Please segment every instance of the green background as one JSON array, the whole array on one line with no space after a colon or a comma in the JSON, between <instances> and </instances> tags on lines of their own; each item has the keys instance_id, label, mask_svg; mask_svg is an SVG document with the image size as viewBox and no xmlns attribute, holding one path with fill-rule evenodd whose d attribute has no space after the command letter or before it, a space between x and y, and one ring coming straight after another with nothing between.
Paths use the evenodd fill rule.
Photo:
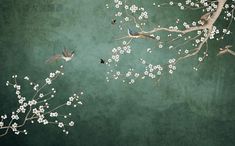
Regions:
<instances>
[{"instance_id":1,"label":"green background","mask_svg":"<svg viewBox=\"0 0 235 146\"><path fill-rule=\"evenodd\" d=\"M110 21L113 17L112 8L106 9L105 5L108 1L100 0L0 0L0 7L0 110L0 114L9 113L13 110L17 103L13 90L5 86L5 82L10 79L12 74L16 74L20 77L27 75L36 81L43 80L50 72L55 70L61 63L45 64L45 60L53 54L61 51L64 46L77 51L74 59L65 65L65 76L56 81L57 95L58 101L63 101L74 92L78 90L84 91L83 104L84 105L72 110L75 126L69 129L70 134L66 135L56 126L49 125L45 126L34 124L27 125L28 135L15 136L11 133L0 139L0 146L11 146L16 145L21 146L54 146L124 146L194 146L235 146L235 86L234 82L235 76L234 57L229 55L215 57L219 47L235 42L234 35L230 35L226 40L218 42L210 40L209 47L209 57L197 72L191 68L196 63L195 59L189 59L180 63L177 67L177 71L171 76L165 74L158 85L152 80L139 80L133 85L129 85L118 80L107 83L105 79L107 67L99 62L100 58L108 59L111 55L111 49L121 43L114 41L114 37L126 34L120 33L117 28L111 25ZM180 16L193 19L192 15L178 11L172 13L175 9L160 11L151 8L150 20L163 24L168 24L170 20ZM147 1L142 3L138 1L139 5L150 6L153 1ZM223 26L227 24L222 22L218 25ZM150 56L153 61L156 56Z\"/></svg>"}]
</instances>

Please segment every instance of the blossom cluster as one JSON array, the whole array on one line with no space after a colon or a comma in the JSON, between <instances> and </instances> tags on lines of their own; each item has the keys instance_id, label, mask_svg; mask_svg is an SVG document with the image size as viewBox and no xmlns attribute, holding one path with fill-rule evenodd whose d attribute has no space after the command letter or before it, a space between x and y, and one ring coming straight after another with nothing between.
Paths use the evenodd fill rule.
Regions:
<instances>
[{"instance_id":1,"label":"blossom cluster","mask_svg":"<svg viewBox=\"0 0 235 146\"><path fill-rule=\"evenodd\" d=\"M127 1L118 0L114 0L114 8L116 9L115 12L115 17L120 17L119 20L120 20L119 23L120 23L119 28L121 30L123 30L123 25L121 25L125 22L134 22L136 28L140 28L140 27L145 25L145 22L143 21L142 23L142 19L143 20L147 20L149 16L148 15L147 11L142 7L138 6L135 4L128 4ZM109 8L109 4L106 4L106 8ZM136 17L139 21L137 23Z\"/></svg>"},{"instance_id":2,"label":"blossom cluster","mask_svg":"<svg viewBox=\"0 0 235 146\"><path fill-rule=\"evenodd\" d=\"M11 130L17 135L21 133L28 134L25 125L27 122L43 124L44 125L56 125L60 128L62 128L62 131L67 134L69 133L66 127L70 126L74 126L74 121L69 120L72 114L70 113L62 113L61 110L62 108L71 107L77 107L78 105L82 105L80 98L83 94L83 92L73 94L73 96L68 97L67 101L58 105L54 105L52 101L56 97L55 94L57 93L55 88L50 87L55 79L59 76L64 74L62 71L63 67L61 65L60 70L56 70L55 72L50 73L48 77L47 77L42 85L34 82L27 76L24 77L24 79L32 88L34 92L32 96L25 97L22 91L22 87L19 82L16 75L12 76L13 81L7 81L5 86L12 86L15 90L15 94L17 98L18 102L18 106L16 110L12 112L9 117L7 114L2 115L0 119L0 137L5 135Z\"/></svg>"},{"instance_id":3,"label":"blossom cluster","mask_svg":"<svg viewBox=\"0 0 235 146\"><path fill-rule=\"evenodd\" d=\"M123 46L118 46L117 48L113 48L112 50L112 54L113 53L111 58L109 59L108 60L109 64L110 62L111 64L112 60L116 62L119 62L120 55L129 54L131 53L131 48L128 44L127 46L125 45ZM125 40L123 43L124 44L126 44Z\"/></svg>"},{"instance_id":4,"label":"blossom cluster","mask_svg":"<svg viewBox=\"0 0 235 146\"><path fill-rule=\"evenodd\" d=\"M125 82L125 78L130 79L130 84L134 83L137 78L145 79L147 77L155 79L162 75L164 71L173 74L176 69L176 65L179 61L193 56L197 57L197 62L193 69L197 71L201 63L205 61L208 56L208 40L218 40L224 39L225 35L229 35L232 34L230 27L235 19L234 15L235 7L235 0L229 2L216 0L215 1L203 0L196 1L188 0L177 2L172 0L158 5L157 1L153 3L153 8L161 9L167 7L176 7L180 10L188 10L201 12L201 16L196 16L194 20L189 22L183 18L177 18L175 22L165 27L155 24L154 29L147 28L153 24L145 25L150 22L145 20L149 18L147 10L133 2L130 1L114 0L114 3L110 5L114 6L114 16L119 18L119 29L123 30L123 26L131 28L136 27L137 31L134 34L138 36L134 36L130 35L129 30L126 36L122 37L117 40L123 40L121 46L112 49L112 55L108 61L107 65L108 65L110 69L107 73L107 82L110 78L117 79L121 79ZM119 65L121 65L120 60L125 56L122 54L127 54L125 57L132 52L131 50L138 50L132 46L132 42L145 42L146 38L152 40L156 45L153 47L148 46L146 53L153 55L153 51L167 48L173 52L172 54L177 56L169 56L169 61L162 64L147 62L144 58L145 54L143 57L137 58L141 65L144 69L129 68L126 72L121 70ZM221 20L220 17L224 18L225 21L228 21L228 25L224 27L219 26L217 22ZM139 41L134 41L135 39L139 39ZM134 46L138 48L138 44Z\"/></svg>"}]
</instances>

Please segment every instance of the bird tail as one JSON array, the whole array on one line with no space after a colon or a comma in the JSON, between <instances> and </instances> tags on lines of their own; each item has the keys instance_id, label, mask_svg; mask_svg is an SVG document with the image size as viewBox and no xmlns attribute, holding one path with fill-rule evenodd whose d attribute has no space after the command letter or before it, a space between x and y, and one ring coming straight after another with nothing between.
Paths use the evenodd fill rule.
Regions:
<instances>
[{"instance_id":1,"label":"bird tail","mask_svg":"<svg viewBox=\"0 0 235 146\"><path fill-rule=\"evenodd\" d=\"M45 63L49 63L49 64L59 60L62 59L62 55L58 54L55 55L51 57L47 60L46 59Z\"/></svg>"}]
</instances>

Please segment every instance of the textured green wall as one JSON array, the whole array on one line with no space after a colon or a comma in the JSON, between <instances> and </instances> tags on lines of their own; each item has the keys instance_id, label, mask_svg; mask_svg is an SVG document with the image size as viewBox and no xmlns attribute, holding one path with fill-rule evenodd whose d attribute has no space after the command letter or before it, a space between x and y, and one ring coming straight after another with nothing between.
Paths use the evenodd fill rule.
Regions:
<instances>
[{"instance_id":1,"label":"textured green wall","mask_svg":"<svg viewBox=\"0 0 235 146\"><path fill-rule=\"evenodd\" d=\"M235 146L235 86L234 82L235 76L234 57L227 55L216 58L217 48L222 45L217 42L210 42L210 56L197 72L193 71L192 65L196 60L191 60L182 62L173 76L165 75L159 85L150 80L137 81L134 85L123 84L119 81L106 82L105 77L107 69L105 65L99 64L99 58L108 58L111 54L111 49L119 44L112 39L119 33L109 22L112 18L111 11L105 8L106 0L0 0L0 110L0 114L11 112L16 104L16 99L11 89L5 86L5 81L9 79L13 73L22 77L27 74L37 81L43 78L57 67L59 63L49 65L44 62L50 55L61 51L64 46L76 50L76 57L70 62L65 65L65 76L56 82L59 101L79 89L83 90L85 94L83 101L84 105L74 110L74 118L77 123L75 127L71 128L68 136L64 135L57 127L28 124L29 136L22 135L18 136L11 134L0 139L0 146L11 146L16 145L21 146L61 146L157 146ZM160 18L165 18L165 15L174 17L171 11L155 14ZM228 40L235 42L233 34ZM162 19L161 23L167 20L171 18Z\"/></svg>"}]
</instances>

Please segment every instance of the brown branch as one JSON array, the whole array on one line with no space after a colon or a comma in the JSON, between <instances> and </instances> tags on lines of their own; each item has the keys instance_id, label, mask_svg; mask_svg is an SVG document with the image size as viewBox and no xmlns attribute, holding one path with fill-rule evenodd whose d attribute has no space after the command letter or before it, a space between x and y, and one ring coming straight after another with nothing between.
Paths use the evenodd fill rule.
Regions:
<instances>
[{"instance_id":1,"label":"brown branch","mask_svg":"<svg viewBox=\"0 0 235 146\"><path fill-rule=\"evenodd\" d=\"M234 56L235 56L235 52L229 49L229 48L233 47L230 45L225 46L224 48L220 48L220 50L218 54L216 55L219 56L220 56L228 53Z\"/></svg>"}]
</instances>

